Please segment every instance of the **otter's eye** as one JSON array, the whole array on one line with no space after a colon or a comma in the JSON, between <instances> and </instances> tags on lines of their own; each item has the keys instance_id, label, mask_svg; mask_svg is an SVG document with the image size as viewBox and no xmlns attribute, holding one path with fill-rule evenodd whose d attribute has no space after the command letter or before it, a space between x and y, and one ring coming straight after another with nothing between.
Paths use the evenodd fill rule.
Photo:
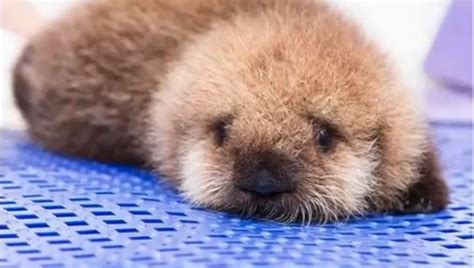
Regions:
<instances>
[{"instance_id":1,"label":"otter's eye","mask_svg":"<svg viewBox=\"0 0 474 268\"><path fill-rule=\"evenodd\" d=\"M323 152L327 152L331 147L333 143L333 137L329 129L323 127L319 129L319 130L316 137L317 141Z\"/></svg>"},{"instance_id":2,"label":"otter's eye","mask_svg":"<svg viewBox=\"0 0 474 268\"><path fill-rule=\"evenodd\" d=\"M222 146L226 140L227 140L230 128L230 121L220 120L216 122L213 127L215 133L216 139L216 143L220 146Z\"/></svg>"}]
</instances>

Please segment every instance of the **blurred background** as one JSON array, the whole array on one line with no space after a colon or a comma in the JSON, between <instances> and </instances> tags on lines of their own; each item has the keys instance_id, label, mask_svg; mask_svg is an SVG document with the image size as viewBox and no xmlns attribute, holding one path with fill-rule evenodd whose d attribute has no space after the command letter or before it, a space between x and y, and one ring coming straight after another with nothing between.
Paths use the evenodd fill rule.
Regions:
<instances>
[{"instance_id":1,"label":"blurred background","mask_svg":"<svg viewBox=\"0 0 474 268\"><path fill-rule=\"evenodd\" d=\"M370 38L374 40L392 58L403 81L411 90L423 109L431 120L465 121L472 122L473 107L472 80L472 2L468 0L357 0L336 1L328 1L358 22ZM61 16L68 9L77 4L89 0L0 0L0 128L20 129L25 126L14 104L11 89L11 70L25 43L30 36L53 20Z\"/></svg>"}]
</instances>

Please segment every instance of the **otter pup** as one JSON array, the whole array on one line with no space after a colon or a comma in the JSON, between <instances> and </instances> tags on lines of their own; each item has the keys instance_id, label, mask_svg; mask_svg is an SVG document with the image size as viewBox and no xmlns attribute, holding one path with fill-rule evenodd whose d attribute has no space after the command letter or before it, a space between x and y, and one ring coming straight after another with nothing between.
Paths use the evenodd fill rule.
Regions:
<instances>
[{"instance_id":1,"label":"otter pup","mask_svg":"<svg viewBox=\"0 0 474 268\"><path fill-rule=\"evenodd\" d=\"M362 35L357 27L328 5L308 0L109 0L82 5L32 38L16 66L14 73L14 91L17 103L28 124L31 137L45 148L56 152L104 161L147 164L150 168L165 175L191 202L209 208L286 221L322 222L375 212L432 212L444 209L448 202L448 191L440 173L434 150L430 143L426 125L410 100L409 93L398 81L384 55Z\"/></svg>"}]
</instances>

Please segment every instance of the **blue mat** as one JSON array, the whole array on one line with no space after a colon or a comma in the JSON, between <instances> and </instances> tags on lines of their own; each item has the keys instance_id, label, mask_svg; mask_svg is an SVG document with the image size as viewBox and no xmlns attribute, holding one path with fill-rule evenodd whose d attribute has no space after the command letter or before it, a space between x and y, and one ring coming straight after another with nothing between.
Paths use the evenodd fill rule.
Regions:
<instances>
[{"instance_id":1,"label":"blue mat","mask_svg":"<svg viewBox=\"0 0 474 268\"><path fill-rule=\"evenodd\" d=\"M72 160L43 151L17 132L0 131L0 267L97 267L101 266L116 267L162 266L171 267L228 267L235 266L322 267L393 266L397 267L424 266L428 267L457 265L471 267L473 255L472 154L472 126L437 124L434 128L442 153L443 162L451 189L453 202L447 211L432 215L376 216L323 226L303 226L242 219L228 214L204 210L189 205L172 189L146 172L128 167L107 165L81 160Z\"/></svg>"}]
</instances>

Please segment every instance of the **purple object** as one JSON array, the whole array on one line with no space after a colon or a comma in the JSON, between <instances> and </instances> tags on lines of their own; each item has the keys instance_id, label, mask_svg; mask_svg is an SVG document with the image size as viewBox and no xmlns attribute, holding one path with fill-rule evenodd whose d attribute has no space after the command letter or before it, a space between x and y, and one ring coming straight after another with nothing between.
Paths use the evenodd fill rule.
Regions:
<instances>
[{"instance_id":1,"label":"purple object","mask_svg":"<svg viewBox=\"0 0 474 268\"><path fill-rule=\"evenodd\" d=\"M425 67L428 74L436 80L442 82L451 87L462 89L468 92L471 92L473 86L472 79L472 2L469 0L453 0L444 21L443 22L427 59Z\"/></svg>"},{"instance_id":2,"label":"purple object","mask_svg":"<svg viewBox=\"0 0 474 268\"><path fill-rule=\"evenodd\" d=\"M460 94L456 91L441 87L435 87L430 89L426 99L426 103L425 111L428 118L432 121L464 122L474 122L472 110L473 104L473 99L468 97L464 94Z\"/></svg>"}]
</instances>

